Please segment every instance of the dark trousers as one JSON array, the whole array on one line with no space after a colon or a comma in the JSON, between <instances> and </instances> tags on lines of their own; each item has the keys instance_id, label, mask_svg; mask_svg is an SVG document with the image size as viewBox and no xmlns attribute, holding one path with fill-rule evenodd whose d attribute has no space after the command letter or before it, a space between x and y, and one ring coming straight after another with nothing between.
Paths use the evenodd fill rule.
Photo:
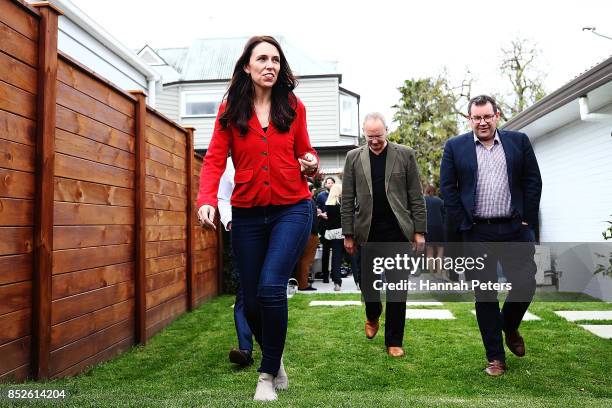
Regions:
<instances>
[{"instance_id":1,"label":"dark trousers","mask_svg":"<svg viewBox=\"0 0 612 408\"><path fill-rule=\"evenodd\" d=\"M253 336L247 321L244 309L244 297L242 287L240 281L240 276L239 271L235 266L234 271L234 278L237 284L236 291L236 295L234 307L234 320L237 337L240 350L247 350L252 352L253 346ZM231 243L231 230L230 233L230 251L232 258L236 258Z\"/></svg>"},{"instance_id":2,"label":"dark trousers","mask_svg":"<svg viewBox=\"0 0 612 408\"><path fill-rule=\"evenodd\" d=\"M351 261L351 270L355 284L360 284L361 274L361 263L360 248L358 244L356 247L355 245L355 250L354 255L350 257Z\"/></svg>"},{"instance_id":3,"label":"dark trousers","mask_svg":"<svg viewBox=\"0 0 612 408\"><path fill-rule=\"evenodd\" d=\"M396 293L392 296L387 292L385 316L385 343L386 347L402 347L404 334L406 314L406 303L407 293L403 292L403 296ZM368 242L409 242L398 227L390 230L378 231L372 230L368 238ZM377 321L382 313L382 304L380 300L377 301L365 301L366 316L369 321ZM372 270L364 272L373 274Z\"/></svg>"},{"instance_id":4,"label":"dark trousers","mask_svg":"<svg viewBox=\"0 0 612 408\"><path fill-rule=\"evenodd\" d=\"M323 280L329 280L330 271L329 270L329 266L331 246L331 241L324 238L324 236L320 236L320 241L322 245L322 267L321 271Z\"/></svg>"},{"instance_id":5,"label":"dark trousers","mask_svg":"<svg viewBox=\"0 0 612 408\"><path fill-rule=\"evenodd\" d=\"M262 350L262 362L258 371L274 375L278 372L286 338L288 318L287 297L287 284L297 260L303 251L309 236L312 219L312 214L309 202L304 200L294 205L242 208L233 207L232 243L236 256L236 262L240 275L244 299L245 312L249 326Z\"/></svg>"},{"instance_id":6,"label":"dark trousers","mask_svg":"<svg viewBox=\"0 0 612 408\"><path fill-rule=\"evenodd\" d=\"M502 331L508 334L517 330L529 306L535 292L536 284L535 280L536 266L534 259L535 248L533 244L534 238L533 231L525 226L521 225L520 220L516 220L502 224L474 224L472 229L463 233L463 239L466 244L466 256L478 257L486 253L485 268L480 272L473 271L467 275L467 279L476 279L482 282L490 281L497 282L497 264L500 263L508 282L512 284L512 288L509 292L501 310L498 303L497 291L475 289L475 306L477 319L488 361L497 360L505 361L505 353L503 345Z\"/></svg>"},{"instance_id":7,"label":"dark trousers","mask_svg":"<svg viewBox=\"0 0 612 408\"><path fill-rule=\"evenodd\" d=\"M332 280L335 284L342 285L341 268L343 258L344 248L344 239L333 239L335 240L330 240L332 252L331 256L332 260Z\"/></svg>"}]
</instances>

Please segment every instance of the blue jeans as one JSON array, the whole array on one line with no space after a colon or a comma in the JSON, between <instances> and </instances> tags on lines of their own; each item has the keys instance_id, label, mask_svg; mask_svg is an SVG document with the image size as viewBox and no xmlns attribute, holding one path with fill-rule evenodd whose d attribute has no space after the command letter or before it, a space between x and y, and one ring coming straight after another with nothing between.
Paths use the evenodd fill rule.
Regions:
<instances>
[{"instance_id":1,"label":"blue jeans","mask_svg":"<svg viewBox=\"0 0 612 408\"><path fill-rule=\"evenodd\" d=\"M279 369L285 342L288 322L287 291L287 283L298 259L302 253L309 237L312 220L312 212L308 199L294 204L247 208L232 207L232 242L244 297L245 314L250 328L262 350L262 360L259 372L276 375Z\"/></svg>"},{"instance_id":2,"label":"blue jeans","mask_svg":"<svg viewBox=\"0 0 612 408\"><path fill-rule=\"evenodd\" d=\"M252 334L245 315L244 308L244 297L242 287L239 282L236 293L234 309L234 321L240 350L247 350L252 352L253 347ZM237 279L240 279L239 275L237 272L236 275Z\"/></svg>"}]
</instances>

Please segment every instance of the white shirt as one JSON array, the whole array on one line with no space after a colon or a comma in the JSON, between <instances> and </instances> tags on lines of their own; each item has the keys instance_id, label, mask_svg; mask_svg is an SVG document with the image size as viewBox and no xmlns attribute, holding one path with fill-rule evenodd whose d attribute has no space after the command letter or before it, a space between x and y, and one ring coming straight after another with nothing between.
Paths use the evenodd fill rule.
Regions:
<instances>
[{"instance_id":1,"label":"white shirt","mask_svg":"<svg viewBox=\"0 0 612 408\"><path fill-rule=\"evenodd\" d=\"M232 211L230 201L233 190L235 185L234 180L235 169L231 157L228 157L225 171L221 177L217 196L218 200L218 208L220 216L220 220L227 232L228 228L228 224L232 221Z\"/></svg>"}]
</instances>

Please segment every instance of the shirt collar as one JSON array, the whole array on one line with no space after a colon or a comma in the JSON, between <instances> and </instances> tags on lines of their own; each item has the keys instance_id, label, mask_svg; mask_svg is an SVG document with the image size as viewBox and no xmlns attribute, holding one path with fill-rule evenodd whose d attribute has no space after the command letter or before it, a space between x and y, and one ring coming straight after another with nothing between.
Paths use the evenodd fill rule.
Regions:
<instances>
[{"instance_id":1,"label":"shirt collar","mask_svg":"<svg viewBox=\"0 0 612 408\"><path fill-rule=\"evenodd\" d=\"M496 129L494 139L494 144L496 143L500 144L501 142L498 129ZM475 133L476 132L473 132L473 136L474 142L478 144L482 144L477 137Z\"/></svg>"}]
</instances>

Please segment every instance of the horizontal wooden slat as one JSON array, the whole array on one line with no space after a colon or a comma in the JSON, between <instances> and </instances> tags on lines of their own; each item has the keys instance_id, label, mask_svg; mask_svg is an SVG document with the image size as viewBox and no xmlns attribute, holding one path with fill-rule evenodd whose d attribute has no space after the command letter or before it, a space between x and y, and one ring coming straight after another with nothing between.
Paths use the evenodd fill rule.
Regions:
<instances>
[{"instance_id":1,"label":"horizontal wooden slat","mask_svg":"<svg viewBox=\"0 0 612 408\"><path fill-rule=\"evenodd\" d=\"M61 129L99 142L132 153L134 152L134 136L130 134L121 131L92 119L86 116L59 105L57 107L57 121L56 126Z\"/></svg>"},{"instance_id":2,"label":"horizontal wooden slat","mask_svg":"<svg viewBox=\"0 0 612 408\"><path fill-rule=\"evenodd\" d=\"M0 383L6 383L4 382L15 383L21 383L26 381L31 375L31 371L29 363L27 363L15 369L4 374L0 375Z\"/></svg>"},{"instance_id":3,"label":"horizontal wooden slat","mask_svg":"<svg viewBox=\"0 0 612 408\"><path fill-rule=\"evenodd\" d=\"M112 89L109 85L102 82L84 72L79 68L72 66L61 58L58 59L58 71L57 76L59 80L73 88L77 89L116 110L130 117L134 117L134 103L124 96Z\"/></svg>"},{"instance_id":4,"label":"horizontal wooden slat","mask_svg":"<svg viewBox=\"0 0 612 408\"><path fill-rule=\"evenodd\" d=\"M53 260L53 274L57 274L79 270L87 269L133 261L134 249L132 244L116 245L98 247L54 251Z\"/></svg>"},{"instance_id":5,"label":"horizontal wooden slat","mask_svg":"<svg viewBox=\"0 0 612 408\"><path fill-rule=\"evenodd\" d=\"M185 266L186 264L186 256L185 252L180 254L172 255L162 257L152 258L146 259L145 264L145 274L148 275L156 274L160 272Z\"/></svg>"},{"instance_id":6,"label":"horizontal wooden slat","mask_svg":"<svg viewBox=\"0 0 612 408\"><path fill-rule=\"evenodd\" d=\"M61 378L73 376L80 373L93 366L100 363L111 359L129 350L134 345L134 337L131 336L112 345L106 349L101 351L71 367L52 376L52 378Z\"/></svg>"},{"instance_id":7,"label":"horizontal wooden slat","mask_svg":"<svg viewBox=\"0 0 612 408\"><path fill-rule=\"evenodd\" d=\"M89 139L57 128L56 135L56 151L95 162L102 163L129 170L133 170L135 158L133 154Z\"/></svg>"},{"instance_id":8,"label":"horizontal wooden slat","mask_svg":"<svg viewBox=\"0 0 612 408\"><path fill-rule=\"evenodd\" d=\"M77 180L55 177L54 180L54 200L61 201L94 204L103 204L115 206L122 206L133 207L134 203L134 190L125 188Z\"/></svg>"},{"instance_id":9,"label":"horizontal wooden slat","mask_svg":"<svg viewBox=\"0 0 612 408\"><path fill-rule=\"evenodd\" d=\"M186 174L182 171L151 160L146 160L146 174L150 176L185 185L186 183Z\"/></svg>"},{"instance_id":10,"label":"horizontal wooden slat","mask_svg":"<svg viewBox=\"0 0 612 408\"><path fill-rule=\"evenodd\" d=\"M146 292L151 292L171 285L181 280L186 279L186 269L183 267L169 270L152 275L147 276L146 283Z\"/></svg>"},{"instance_id":11,"label":"horizontal wooden slat","mask_svg":"<svg viewBox=\"0 0 612 408\"><path fill-rule=\"evenodd\" d=\"M161 117L150 111L147 111L145 122L146 126L151 128L164 135L174 140L181 145L186 146L186 133L178 128L176 125L170 122L165 118ZM185 151L185 148L182 150Z\"/></svg>"},{"instance_id":12,"label":"horizontal wooden slat","mask_svg":"<svg viewBox=\"0 0 612 408\"><path fill-rule=\"evenodd\" d=\"M186 162L185 158L180 157L150 143L146 143L146 158L150 159L176 169L184 171L186 168Z\"/></svg>"},{"instance_id":13,"label":"horizontal wooden slat","mask_svg":"<svg viewBox=\"0 0 612 408\"><path fill-rule=\"evenodd\" d=\"M32 40L37 41L38 37L38 30L39 18L24 10L22 6L12 1L2 1L0 4L0 21L7 25L24 36Z\"/></svg>"},{"instance_id":14,"label":"horizontal wooden slat","mask_svg":"<svg viewBox=\"0 0 612 408\"><path fill-rule=\"evenodd\" d=\"M179 143L173 139L147 126L145 129L145 139L147 142L182 158L186 158L186 150L185 146Z\"/></svg>"},{"instance_id":15,"label":"horizontal wooden slat","mask_svg":"<svg viewBox=\"0 0 612 408\"><path fill-rule=\"evenodd\" d=\"M89 204L60 202L55 202L54 207L54 225L116 225L120 224L125 225L134 225L134 208Z\"/></svg>"},{"instance_id":16,"label":"horizontal wooden slat","mask_svg":"<svg viewBox=\"0 0 612 408\"><path fill-rule=\"evenodd\" d=\"M74 365L92 356L116 343L121 341L134 335L133 318L123 321L91 335L52 352L50 356L50 368L51 376Z\"/></svg>"},{"instance_id":17,"label":"horizontal wooden slat","mask_svg":"<svg viewBox=\"0 0 612 408\"><path fill-rule=\"evenodd\" d=\"M146 297L146 305L147 309L154 307L166 301L186 292L186 281L184 278L179 281L175 283L157 290L151 292L147 292Z\"/></svg>"},{"instance_id":18,"label":"horizontal wooden slat","mask_svg":"<svg viewBox=\"0 0 612 408\"><path fill-rule=\"evenodd\" d=\"M52 304L52 324L54 325L62 322L108 306L114 304L122 302L134 297L134 284L131 280L119 284L72 296L53 301Z\"/></svg>"},{"instance_id":19,"label":"horizontal wooden slat","mask_svg":"<svg viewBox=\"0 0 612 408\"><path fill-rule=\"evenodd\" d=\"M0 255L7 255L27 253L32 252L33 246L33 227L0 227Z\"/></svg>"},{"instance_id":20,"label":"horizontal wooden slat","mask_svg":"<svg viewBox=\"0 0 612 408\"><path fill-rule=\"evenodd\" d=\"M33 41L13 30L4 23L0 22L0 50L22 61L35 68L38 66L38 43Z\"/></svg>"},{"instance_id":21,"label":"horizontal wooden slat","mask_svg":"<svg viewBox=\"0 0 612 408\"><path fill-rule=\"evenodd\" d=\"M65 155L58 152L55 158L55 174L56 176L110 185L128 188L133 188L134 184L134 172L103 164Z\"/></svg>"},{"instance_id":22,"label":"horizontal wooden slat","mask_svg":"<svg viewBox=\"0 0 612 408\"><path fill-rule=\"evenodd\" d=\"M23 309L0 316L0 345L7 343L31 334L31 328L32 324L31 319L31 308Z\"/></svg>"},{"instance_id":23,"label":"horizontal wooden slat","mask_svg":"<svg viewBox=\"0 0 612 408\"><path fill-rule=\"evenodd\" d=\"M32 172L35 170L35 161L34 163L35 154L34 147L2 139L0 139L0 167L8 169L21 170L21 171Z\"/></svg>"},{"instance_id":24,"label":"horizontal wooden slat","mask_svg":"<svg viewBox=\"0 0 612 408\"><path fill-rule=\"evenodd\" d=\"M31 119L36 119L36 96L4 82L0 81L0 110L4 110Z\"/></svg>"},{"instance_id":25,"label":"horizontal wooden slat","mask_svg":"<svg viewBox=\"0 0 612 408\"><path fill-rule=\"evenodd\" d=\"M164 322L163 327L165 327L172 320L186 311L186 295L182 294L146 311L147 331L156 326L161 322Z\"/></svg>"},{"instance_id":26,"label":"horizontal wooden slat","mask_svg":"<svg viewBox=\"0 0 612 408\"><path fill-rule=\"evenodd\" d=\"M0 198L0 226L29 226L33 225L33 201L31 200L4 198Z\"/></svg>"},{"instance_id":27,"label":"horizontal wooden slat","mask_svg":"<svg viewBox=\"0 0 612 408\"><path fill-rule=\"evenodd\" d=\"M17 283L0 286L0 299L3 299L0 303L0 315L31 307L32 285L31 281L26 281Z\"/></svg>"},{"instance_id":28,"label":"horizontal wooden slat","mask_svg":"<svg viewBox=\"0 0 612 408\"><path fill-rule=\"evenodd\" d=\"M162 241L173 240L186 239L186 226L149 226L145 228L146 241Z\"/></svg>"},{"instance_id":29,"label":"horizontal wooden slat","mask_svg":"<svg viewBox=\"0 0 612 408\"><path fill-rule=\"evenodd\" d=\"M171 196L181 198L187 198L187 190L186 186L170 182L149 176L146 176L145 181L145 190L152 193Z\"/></svg>"},{"instance_id":30,"label":"horizontal wooden slat","mask_svg":"<svg viewBox=\"0 0 612 408\"><path fill-rule=\"evenodd\" d=\"M130 225L103 225L89 226L80 225L76 226L54 226L54 238L53 240L54 250L69 249L99 246L125 244L132 243L134 239L134 227Z\"/></svg>"},{"instance_id":31,"label":"horizontal wooden slat","mask_svg":"<svg viewBox=\"0 0 612 408\"><path fill-rule=\"evenodd\" d=\"M37 70L22 62L0 51L0 81L4 81L30 93L35 94L37 93Z\"/></svg>"},{"instance_id":32,"label":"horizontal wooden slat","mask_svg":"<svg viewBox=\"0 0 612 408\"><path fill-rule=\"evenodd\" d=\"M111 265L102 267L55 275L52 278L52 299L55 300L65 297L98 289L134 279L134 265L132 261L127 263Z\"/></svg>"},{"instance_id":33,"label":"horizontal wooden slat","mask_svg":"<svg viewBox=\"0 0 612 408\"><path fill-rule=\"evenodd\" d=\"M51 350L55 350L67 344L88 336L105 328L129 318L134 314L134 301L131 299L86 314L84 315L53 326L51 330Z\"/></svg>"},{"instance_id":34,"label":"horizontal wooden slat","mask_svg":"<svg viewBox=\"0 0 612 408\"><path fill-rule=\"evenodd\" d=\"M145 248L146 258L151 258L178 254L186 252L186 245L185 240L177 240L173 241L169 241L147 242Z\"/></svg>"},{"instance_id":35,"label":"horizontal wooden slat","mask_svg":"<svg viewBox=\"0 0 612 408\"><path fill-rule=\"evenodd\" d=\"M0 111L0 139L3 139L24 144L34 147L35 141L36 122L32 120L4 111Z\"/></svg>"},{"instance_id":36,"label":"horizontal wooden slat","mask_svg":"<svg viewBox=\"0 0 612 408\"><path fill-rule=\"evenodd\" d=\"M78 112L93 119L127 133L132 134L134 130L134 120L120 112L73 88L63 83L58 81L57 94L57 103L76 112Z\"/></svg>"},{"instance_id":37,"label":"horizontal wooden slat","mask_svg":"<svg viewBox=\"0 0 612 408\"><path fill-rule=\"evenodd\" d=\"M32 278L32 272L33 264L32 253L27 254L4 256L0 256L0 275L0 285L29 280Z\"/></svg>"},{"instance_id":38,"label":"horizontal wooden slat","mask_svg":"<svg viewBox=\"0 0 612 408\"><path fill-rule=\"evenodd\" d=\"M178 211L185 211L187 205L186 198L180 198L150 193L145 193L145 208L159 209L163 210Z\"/></svg>"},{"instance_id":39,"label":"horizontal wooden slat","mask_svg":"<svg viewBox=\"0 0 612 408\"><path fill-rule=\"evenodd\" d=\"M30 336L22 338L0 346L0 356L3 356L0 360L0 376L13 370L27 363L30 358L30 352L31 340Z\"/></svg>"},{"instance_id":40,"label":"horizontal wooden slat","mask_svg":"<svg viewBox=\"0 0 612 408\"><path fill-rule=\"evenodd\" d=\"M157 225L164 225L181 226L186 224L186 216L184 212L169 211L149 209L145 209L145 221L146 225L150 226Z\"/></svg>"},{"instance_id":41,"label":"horizontal wooden slat","mask_svg":"<svg viewBox=\"0 0 612 408\"><path fill-rule=\"evenodd\" d=\"M0 168L0 197L33 199L35 194L34 189L35 176L31 173L24 172Z\"/></svg>"}]
</instances>

